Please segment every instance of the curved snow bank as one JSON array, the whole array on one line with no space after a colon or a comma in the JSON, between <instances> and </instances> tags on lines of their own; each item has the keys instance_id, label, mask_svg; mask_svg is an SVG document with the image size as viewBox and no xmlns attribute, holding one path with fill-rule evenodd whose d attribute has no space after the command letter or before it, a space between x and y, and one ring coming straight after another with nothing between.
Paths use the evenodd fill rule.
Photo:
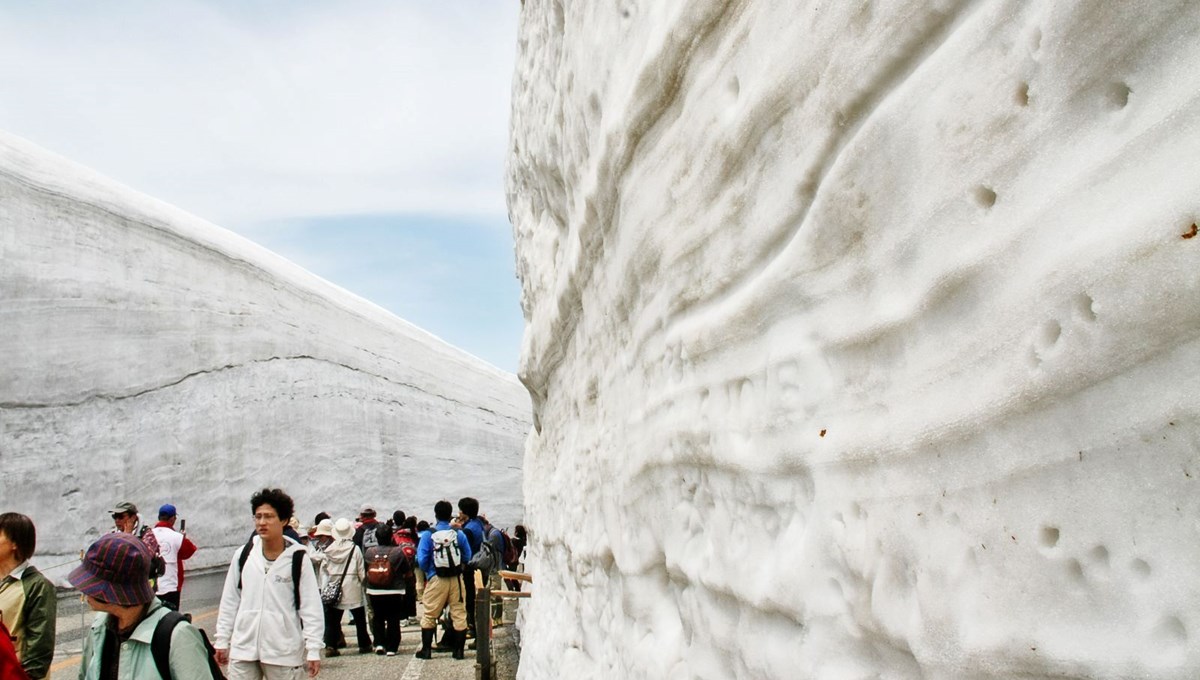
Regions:
<instances>
[{"instance_id":1,"label":"curved snow bank","mask_svg":"<svg viewBox=\"0 0 1200 680\"><path fill-rule=\"evenodd\" d=\"M110 524L106 511L116 500L133 500L151 523L161 502L175 502L195 542L206 548L240 542L251 530L249 494L265 485L281 485L294 496L303 523L321 510L352 517L367 500L388 513L398 507L430 517L435 500L475 494L496 522L509 525L522 517L520 481L522 449L529 426L529 397L515 378L239 237L121 186L9 135L0 135L0 354L0 460L2 509L27 512L38 522L41 563L50 564L56 554L72 555ZM193 563L224 561L224 549L199 552Z\"/></svg>"},{"instance_id":2,"label":"curved snow bank","mask_svg":"<svg viewBox=\"0 0 1200 680\"><path fill-rule=\"evenodd\" d=\"M1200 289L1200 69L1200 5L1184 1L1156 3L903 1L898 3L672 2L569 3L525 0L514 92L509 191L527 319L521 374L535 400L535 432L527 448L525 497L537 594L526 606L522 678L1193 678L1200 670Z\"/></svg>"}]
</instances>

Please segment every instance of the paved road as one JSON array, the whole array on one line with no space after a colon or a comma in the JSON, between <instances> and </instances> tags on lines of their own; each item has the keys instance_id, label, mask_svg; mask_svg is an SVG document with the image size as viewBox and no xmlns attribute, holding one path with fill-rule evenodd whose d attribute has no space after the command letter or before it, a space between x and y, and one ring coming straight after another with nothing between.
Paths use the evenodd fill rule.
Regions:
<instances>
[{"instance_id":1,"label":"paved road","mask_svg":"<svg viewBox=\"0 0 1200 680\"><path fill-rule=\"evenodd\" d=\"M436 653L432 660L416 660L413 655L420 645L420 629L415 626L402 627L401 646L397 657L352 654L322 660L321 680L371 680L385 678L400 680L472 680L476 677L473 652L469 651L465 660L455 661L449 653ZM75 594L60 599L59 606L57 645L52 674L58 680L77 676L84 632L90 625L92 614ZM197 574L188 573L183 591L182 610L192 613L194 622L211 636L225 574L223 570ZM510 623L496 630L496 654L499 658L498 679L515 678L517 656L515 630ZM506 621L512 622L517 602L511 600L506 603ZM353 641L354 631L347 615L344 627L348 640Z\"/></svg>"}]
</instances>

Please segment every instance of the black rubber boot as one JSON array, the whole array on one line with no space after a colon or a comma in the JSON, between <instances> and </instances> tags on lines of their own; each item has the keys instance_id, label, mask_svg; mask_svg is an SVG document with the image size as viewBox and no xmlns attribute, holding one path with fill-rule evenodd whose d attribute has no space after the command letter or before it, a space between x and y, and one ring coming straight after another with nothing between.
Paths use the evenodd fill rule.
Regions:
<instances>
[{"instance_id":1,"label":"black rubber boot","mask_svg":"<svg viewBox=\"0 0 1200 680\"><path fill-rule=\"evenodd\" d=\"M454 659L460 660L465 658L464 651L464 647L466 639L466 631L459 631L455 630L453 634L454 636L452 643L453 645L453 650L452 655Z\"/></svg>"},{"instance_id":2,"label":"black rubber boot","mask_svg":"<svg viewBox=\"0 0 1200 680\"><path fill-rule=\"evenodd\" d=\"M424 659L431 659L432 655L432 646L436 631L436 629L425 629L421 629L422 643L421 649L415 654L415 658Z\"/></svg>"}]
</instances>

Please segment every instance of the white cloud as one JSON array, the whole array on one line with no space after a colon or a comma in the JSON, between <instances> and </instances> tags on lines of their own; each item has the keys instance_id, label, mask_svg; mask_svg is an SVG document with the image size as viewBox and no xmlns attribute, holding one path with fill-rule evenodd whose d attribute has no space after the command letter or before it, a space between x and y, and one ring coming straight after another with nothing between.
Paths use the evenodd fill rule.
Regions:
<instances>
[{"instance_id":1,"label":"white cloud","mask_svg":"<svg viewBox=\"0 0 1200 680\"><path fill-rule=\"evenodd\" d=\"M512 0L443 3L337 2L206 3L191 1L125 1L118 3L16 3L0 8L0 126L191 212L228 227L287 217L354 213L505 214L502 177L519 2Z\"/></svg>"}]
</instances>

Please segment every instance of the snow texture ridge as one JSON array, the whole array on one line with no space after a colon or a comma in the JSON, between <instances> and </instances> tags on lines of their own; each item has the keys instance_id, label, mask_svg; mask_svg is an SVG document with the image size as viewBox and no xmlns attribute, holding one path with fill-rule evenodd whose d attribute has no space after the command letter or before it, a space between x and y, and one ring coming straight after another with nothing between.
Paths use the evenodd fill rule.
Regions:
<instances>
[{"instance_id":1,"label":"snow texture ridge","mask_svg":"<svg viewBox=\"0 0 1200 680\"><path fill-rule=\"evenodd\" d=\"M0 493L4 509L29 513L38 525L38 564L66 562L111 524L106 511L121 499L137 502L144 522L154 523L159 504L175 503L201 550L188 565L225 563L228 547L241 542L252 530L249 495L262 486L282 486L295 498L298 519L307 524L319 510L353 518L363 502L373 502L386 517L397 508L431 518L435 501L474 495L497 525L508 526L522 519L521 472L524 441L530 428L529 398L517 379L244 239L118 184L10 135L0 134L0 353L5 359L0 375Z\"/></svg>"},{"instance_id":2,"label":"snow texture ridge","mask_svg":"<svg viewBox=\"0 0 1200 680\"><path fill-rule=\"evenodd\" d=\"M524 604L522 678L1195 678L1200 671L1200 267L1200 4L1184 1L1114 3L933 0L822 2L524 0L514 80L508 191L527 324L519 373L535 403L525 463L525 497L536 595Z\"/></svg>"}]
</instances>

